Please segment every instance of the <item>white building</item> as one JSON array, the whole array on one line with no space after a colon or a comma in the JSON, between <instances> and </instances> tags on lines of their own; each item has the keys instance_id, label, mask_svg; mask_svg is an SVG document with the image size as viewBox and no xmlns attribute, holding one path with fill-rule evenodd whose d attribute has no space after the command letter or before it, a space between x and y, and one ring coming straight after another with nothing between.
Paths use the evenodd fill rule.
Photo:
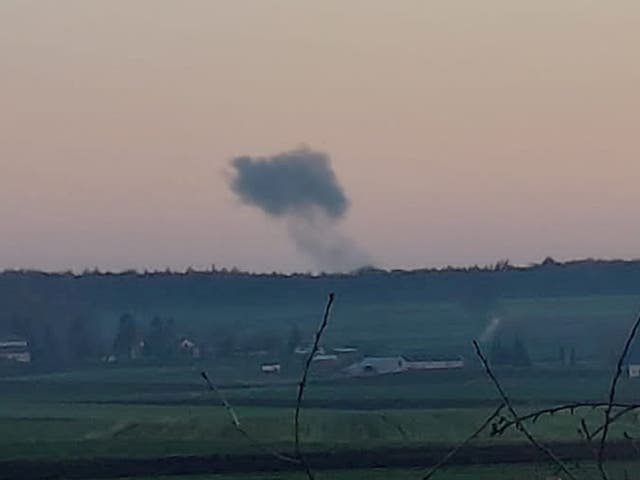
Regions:
<instances>
[{"instance_id":1,"label":"white building","mask_svg":"<svg viewBox=\"0 0 640 480\"><path fill-rule=\"evenodd\" d=\"M345 373L354 376L367 376L399 373L408 370L407 360L400 356L396 356L392 357L365 357L362 361L352 364L345 369Z\"/></svg>"},{"instance_id":2,"label":"white building","mask_svg":"<svg viewBox=\"0 0 640 480\"><path fill-rule=\"evenodd\" d=\"M261 370L263 373L272 374L279 374L281 371L281 365L276 363L272 364L265 364L261 365Z\"/></svg>"},{"instance_id":3,"label":"white building","mask_svg":"<svg viewBox=\"0 0 640 480\"><path fill-rule=\"evenodd\" d=\"M15 337L0 340L0 359L20 363L31 363L31 356L28 344L26 340Z\"/></svg>"},{"instance_id":4,"label":"white building","mask_svg":"<svg viewBox=\"0 0 640 480\"><path fill-rule=\"evenodd\" d=\"M629 378L640 378L640 364L629 364L628 367L628 372Z\"/></svg>"},{"instance_id":5,"label":"white building","mask_svg":"<svg viewBox=\"0 0 640 480\"><path fill-rule=\"evenodd\" d=\"M465 363L463 357L447 359L408 359L407 362L408 369L413 370L433 370L456 369L464 368Z\"/></svg>"}]
</instances>

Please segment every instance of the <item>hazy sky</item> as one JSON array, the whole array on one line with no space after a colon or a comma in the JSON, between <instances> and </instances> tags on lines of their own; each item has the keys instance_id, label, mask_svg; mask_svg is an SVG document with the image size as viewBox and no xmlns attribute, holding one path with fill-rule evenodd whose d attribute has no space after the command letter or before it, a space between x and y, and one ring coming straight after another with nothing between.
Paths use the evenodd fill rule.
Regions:
<instances>
[{"instance_id":1,"label":"hazy sky","mask_svg":"<svg viewBox=\"0 0 640 480\"><path fill-rule=\"evenodd\" d=\"M296 250L283 226L235 199L227 186L229 159L239 155L269 155L304 145L328 153L352 204L341 228L382 266L401 267L484 264L504 257L521 264L550 255L560 259L583 257L640 257L640 53L640 1L554 0L251 1L107 0L49 1L1 0L0 15L0 267L84 268L237 266L254 270L308 270L312 264Z\"/></svg>"}]
</instances>

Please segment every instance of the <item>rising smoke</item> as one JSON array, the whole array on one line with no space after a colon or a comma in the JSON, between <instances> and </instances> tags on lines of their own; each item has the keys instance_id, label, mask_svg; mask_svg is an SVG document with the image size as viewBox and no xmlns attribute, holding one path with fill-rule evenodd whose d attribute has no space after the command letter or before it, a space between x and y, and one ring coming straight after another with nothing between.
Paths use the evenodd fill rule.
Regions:
<instances>
[{"instance_id":1,"label":"rising smoke","mask_svg":"<svg viewBox=\"0 0 640 480\"><path fill-rule=\"evenodd\" d=\"M501 324L501 318L493 316L490 320L485 328L479 337L479 341L484 343L489 342L493 340L495 336L497 331Z\"/></svg>"},{"instance_id":2,"label":"rising smoke","mask_svg":"<svg viewBox=\"0 0 640 480\"><path fill-rule=\"evenodd\" d=\"M323 153L303 148L267 157L257 157L243 156L234 158L231 164L236 173L230 183L231 190L245 203L259 208L270 217L282 219L297 248L312 259L316 267L324 271L349 271L371 263L368 255L359 248L356 243L339 230L339 221L345 216L349 206L349 201L331 166L329 157Z\"/></svg>"}]
</instances>

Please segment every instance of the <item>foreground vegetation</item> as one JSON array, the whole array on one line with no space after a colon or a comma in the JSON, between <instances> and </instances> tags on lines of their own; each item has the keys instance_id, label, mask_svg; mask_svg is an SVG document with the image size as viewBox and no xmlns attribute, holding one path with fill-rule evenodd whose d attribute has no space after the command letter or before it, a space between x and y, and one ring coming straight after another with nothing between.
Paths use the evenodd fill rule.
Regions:
<instances>
[{"instance_id":1,"label":"foreground vegetation","mask_svg":"<svg viewBox=\"0 0 640 480\"><path fill-rule=\"evenodd\" d=\"M545 464L515 465L505 465L478 466L464 467L452 466L438 473L436 480L533 480L543 479L551 476L555 473L554 469ZM425 469L371 469L367 470L335 471L317 472L317 479L322 480L419 480L425 473ZM306 476L299 473L279 474L244 475L240 476L236 475L224 476L220 475L153 477L153 480L306 480ZM624 462L614 462L610 471L615 475L623 475L624 471L631 472L639 471L640 463ZM591 464L582 465L587 472L595 473L595 466ZM152 480L152 478L146 478L141 480Z\"/></svg>"}]
</instances>

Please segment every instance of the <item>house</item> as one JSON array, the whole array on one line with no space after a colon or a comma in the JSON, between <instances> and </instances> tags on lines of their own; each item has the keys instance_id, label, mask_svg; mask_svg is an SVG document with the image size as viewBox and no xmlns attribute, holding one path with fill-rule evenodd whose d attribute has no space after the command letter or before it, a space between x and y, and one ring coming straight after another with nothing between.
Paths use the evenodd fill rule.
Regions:
<instances>
[{"instance_id":1,"label":"house","mask_svg":"<svg viewBox=\"0 0 640 480\"><path fill-rule=\"evenodd\" d=\"M365 357L362 361L352 364L345 369L345 373L352 376L368 376L390 374L400 373L408 370L407 361L401 356L393 356L391 357Z\"/></svg>"},{"instance_id":2,"label":"house","mask_svg":"<svg viewBox=\"0 0 640 480\"><path fill-rule=\"evenodd\" d=\"M358 349L354 347L336 347L338 348L333 348L333 352L337 355L343 355L356 354L358 353Z\"/></svg>"},{"instance_id":3,"label":"house","mask_svg":"<svg viewBox=\"0 0 640 480\"><path fill-rule=\"evenodd\" d=\"M274 363L270 364L263 364L261 365L261 369L262 373L271 374L279 374L281 371L281 365L278 363Z\"/></svg>"},{"instance_id":4,"label":"house","mask_svg":"<svg viewBox=\"0 0 640 480\"><path fill-rule=\"evenodd\" d=\"M200 358L200 349L196 343L186 338L183 338L180 343L179 346L181 353L182 353L193 358Z\"/></svg>"},{"instance_id":5,"label":"house","mask_svg":"<svg viewBox=\"0 0 640 480\"><path fill-rule=\"evenodd\" d=\"M31 354L27 340L17 337L8 337L0 340L0 359L6 361L22 363L31 363Z\"/></svg>"},{"instance_id":6,"label":"house","mask_svg":"<svg viewBox=\"0 0 640 480\"><path fill-rule=\"evenodd\" d=\"M407 366L409 370L434 370L457 369L464 368L465 364L463 357L451 358L436 358L417 356L407 356Z\"/></svg>"},{"instance_id":7,"label":"house","mask_svg":"<svg viewBox=\"0 0 640 480\"><path fill-rule=\"evenodd\" d=\"M640 378L640 349L635 347L630 353L627 359L626 364L626 368L629 378Z\"/></svg>"},{"instance_id":8,"label":"house","mask_svg":"<svg viewBox=\"0 0 640 480\"><path fill-rule=\"evenodd\" d=\"M299 355L303 356L304 355L308 356L311 353L312 347L310 346L307 347L299 346L295 348L294 353L295 355ZM325 349L321 346L319 346L316 352L316 354L325 354Z\"/></svg>"}]
</instances>

